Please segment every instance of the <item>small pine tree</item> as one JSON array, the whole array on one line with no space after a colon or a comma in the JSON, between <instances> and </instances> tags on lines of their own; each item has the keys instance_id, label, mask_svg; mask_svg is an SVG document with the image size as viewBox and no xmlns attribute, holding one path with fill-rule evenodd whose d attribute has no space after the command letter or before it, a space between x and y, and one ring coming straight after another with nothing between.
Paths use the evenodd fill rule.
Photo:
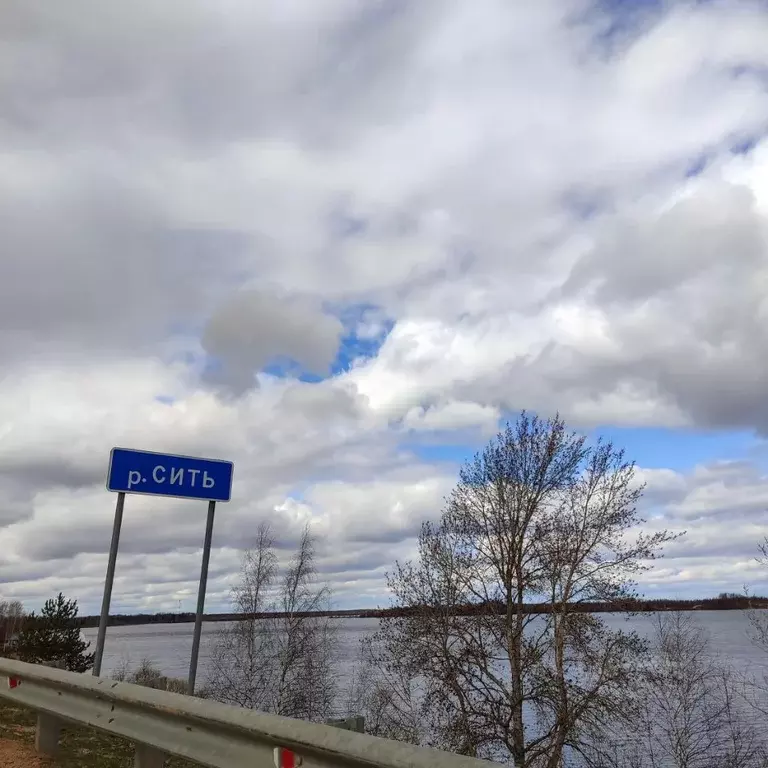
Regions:
<instances>
[{"instance_id":1,"label":"small pine tree","mask_svg":"<svg viewBox=\"0 0 768 768\"><path fill-rule=\"evenodd\" d=\"M45 663L61 663L66 670L77 672L85 672L92 667L94 660L94 653L86 653L91 643L82 640L80 630L75 621L78 613L77 600L67 600L60 592L57 597L47 600L39 616L32 613L26 625L13 641L12 652L21 661L38 664Z\"/></svg>"}]
</instances>

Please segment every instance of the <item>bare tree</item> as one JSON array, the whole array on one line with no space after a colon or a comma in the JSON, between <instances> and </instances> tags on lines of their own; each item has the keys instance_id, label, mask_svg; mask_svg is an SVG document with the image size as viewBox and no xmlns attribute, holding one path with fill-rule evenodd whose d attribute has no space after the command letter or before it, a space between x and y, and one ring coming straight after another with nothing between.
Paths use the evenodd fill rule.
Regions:
<instances>
[{"instance_id":1,"label":"bare tree","mask_svg":"<svg viewBox=\"0 0 768 768\"><path fill-rule=\"evenodd\" d=\"M750 626L749 636L752 642L755 646L768 653L768 609L755 607L753 598L750 598L750 607L747 612L747 616ZM768 567L768 537L758 546L759 554L756 559L763 566Z\"/></svg>"},{"instance_id":2,"label":"bare tree","mask_svg":"<svg viewBox=\"0 0 768 768\"><path fill-rule=\"evenodd\" d=\"M0 600L0 653L7 650L12 640L22 628L25 616L25 614L22 602L18 600Z\"/></svg>"},{"instance_id":3,"label":"bare tree","mask_svg":"<svg viewBox=\"0 0 768 768\"><path fill-rule=\"evenodd\" d=\"M330 608L330 592L328 587L317 585L314 558L314 543L308 526L304 528L297 551L283 576L279 600L280 612L274 635L277 642L279 669L277 693L279 705L276 711L280 714L314 720L331 717L336 697L336 686L334 681L333 656L336 643L335 628L328 617L306 615L326 611Z\"/></svg>"},{"instance_id":4,"label":"bare tree","mask_svg":"<svg viewBox=\"0 0 768 768\"><path fill-rule=\"evenodd\" d=\"M375 647L376 638L368 637L361 642L360 655L353 667L350 681L347 687L346 716L350 717L364 714L367 733L414 744L423 742L424 726L419 704L420 697L417 683L413 675L409 674L407 663L400 666L397 659L388 659L388 663L380 664L380 655Z\"/></svg>"},{"instance_id":5,"label":"bare tree","mask_svg":"<svg viewBox=\"0 0 768 768\"><path fill-rule=\"evenodd\" d=\"M747 701L758 719L762 721L768 714L768 675L764 664L758 664L752 666L744 675L744 685ZM753 645L764 653L768 653L768 611L764 607L764 601L758 601L750 598L750 607L746 612L749 625L749 637ZM756 559L763 566L768 567L768 537L758 546L759 554Z\"/></svg>"},{"instance_id":6,"label":"bare tree","mask_svg":"<svg viewBox=\"0 0 768 768\"><path fill-rule=\"evenodd\" d=\"M274 550L274 541L268 525L262 523L257 530L255 545L243 553L240 580L232 589L232 607L242 618L218 632L211 656L211 672L204 687L213 698L243 707L274 712L276 642L270 620L258 618L259 614L275 609L271 594L277 571L277 560Z\"/></svg>"},{"instance_id":7,"label":"bare tree","mask_svg":"<svg viewBox=\"0 0 768 768\"><path fill-rule=\"evenodd\" d=\"M233 606L242 618L221 630L211 651L212 669L205 687L207 695L228 703L303 719L322 720L331 717L336 701L334 655L336 647L335 628L330 617L318 615L330 608L330 593L328 588L317 583L314 540L308 527L304 529L296 552L281 575L270 527L264 523L258 528L255 546L244 553L240 580L232 592Z\"/></svg>"},{"instance_id":8,"label":"bare tree","mask_svg":"<svg viewBox=\"0 0 768 768\"><path fill-rule=\"evenodd\" d=\"M404 701L417 708L420 742L464 754L508 761L522 768L559 768L570 755L584 754L615 717L626 712L626 695L634 683L646 643L635 633L609 629L599 616L584 611L594 601L619 605L634 596L633 579L672 537L668 532L630 535L641 522L635 511L641 491L634 482L634 467L610 444L587 445L584 438L568 432L559 416L545 421L524 413L461 470L459 482L437 524L423 524L416 561L396 565L388 583L401 614L385 618L375 642L376 663L390 676L374 700L391 702L378 724L381 736L410 731L411 713ZM526 608L530 601L546 603L536 614Z\"/></svg>"},{"instance_id":9,"label":"bare tree","mask_svg":"<svg viewBox=\"0 0 768 768\"><path fill-rule=\"evenodd\" d=\"M634 692L635 718L623 723L625 727L593 763L602 766L627 766L631 768L757 768L764 765L764 757L754 729L748 718L748 712L737 677L713 654L708 633L699 625L695 615L683 613L658 613L653 616L652 652L644 666L644 673Z\"/></svg>"}]
</instances>

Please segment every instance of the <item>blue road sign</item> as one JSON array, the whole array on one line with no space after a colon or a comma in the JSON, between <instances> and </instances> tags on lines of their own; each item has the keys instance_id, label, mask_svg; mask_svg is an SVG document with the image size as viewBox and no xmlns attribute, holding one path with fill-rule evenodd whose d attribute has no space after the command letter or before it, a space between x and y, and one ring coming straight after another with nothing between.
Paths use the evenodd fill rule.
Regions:
<instances>
[{"instance_id":1,"label":"blue road sign","mask_svg":"<svg viewBox=\"0 0 768 768\"><path fill-rule=\"evenodd\" d=\"M225 502L230 500L233 474L233 462L164 454L119 448L112 448L106 486L109 491L136 494L168 496L183 498Z\"/></svg>"}]
</instances>

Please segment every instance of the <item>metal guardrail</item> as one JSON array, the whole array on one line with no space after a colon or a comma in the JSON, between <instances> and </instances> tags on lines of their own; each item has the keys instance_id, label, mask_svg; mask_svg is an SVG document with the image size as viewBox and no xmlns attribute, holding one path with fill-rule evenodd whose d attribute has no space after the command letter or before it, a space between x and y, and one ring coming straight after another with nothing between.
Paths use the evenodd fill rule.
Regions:
<instances>
[{"instance_id":1,"label":"metal guardrail","mask_svg":"<svg viewBox=\"0 0 768 768\"><path fill-rule=\"evenodd\" d=\"M487 762L344 730L341 720L334 726L306 722L266 714L183 695L12 660L0 658L0 697L37 712L36 749L43 754L56 755L61 729L66 723L87 726L133 741L136 746L135 768L162 768L167 756L177 756L210 768L264 768L290 766L316 768L482 768Z\"/></svg>"}]
</instances>

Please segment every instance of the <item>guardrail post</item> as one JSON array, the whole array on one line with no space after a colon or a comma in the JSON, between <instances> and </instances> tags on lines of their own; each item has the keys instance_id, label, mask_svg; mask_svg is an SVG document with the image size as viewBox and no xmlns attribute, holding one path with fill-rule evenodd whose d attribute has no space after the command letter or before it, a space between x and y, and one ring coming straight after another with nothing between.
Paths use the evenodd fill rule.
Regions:
<instances>
[{"instance_id":1,"label":"guardrail post","mask_svg":"<svg viewBox=\"0 0 768 768\"><path fill-rule=\"evenodd\" d=\"M135 744L135 753L134 768L163 768L166 758L166 754L152 747L140 744Z\"/></svg>"},{"instance_id":2,"label":"guardrail post","mask_svg":"<svg viewBox=\"0 0 768 768\"><path fill-rule=\"evenodd\" d=\"M338 719L333 719L326 721L326 724L342 729L363 733L365 732L365 720L363 716L354 716L346 718Z\"/></svg>"},{"instance_id":3,"label":"guardrail post","mask_svg":"<svg viewBox=\"0 0 768 768\"><path fill-rule=\"evenodd\" d=\"M37 723L35 739L35 748L37 752L48 756L55 757L58 752L60 735L63 724L59 719L47 714L41 713L37 715Z\"/></svg>"}]
</instances>

